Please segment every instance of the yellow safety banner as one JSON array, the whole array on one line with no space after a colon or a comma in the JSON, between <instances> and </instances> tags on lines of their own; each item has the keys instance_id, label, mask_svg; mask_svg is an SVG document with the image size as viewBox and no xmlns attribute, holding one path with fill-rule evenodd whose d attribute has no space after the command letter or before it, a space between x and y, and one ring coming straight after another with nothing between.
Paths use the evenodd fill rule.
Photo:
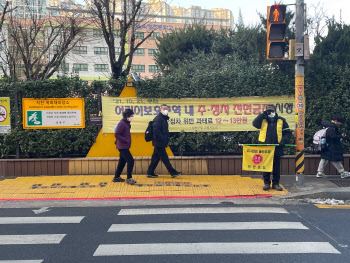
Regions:
<instances>
[{"instance_id":1,"label":"yellow safety banner","mask_svg":"<svg viewBox=\"0 0 350 263\"><path fill-rule=\"evenodd\" d=\"M42 99L22 98L23 118L23 129L57 129L80 128L85 128L85 115L84 98L52 98Z\"/></svg>"},{"instance_id":2,"label":"yellow safety banner","mask_svg":"<svg viewBox=\"0 0 350 263\"><path fill-rule=\"evenodd\" d=\"M4 134L9 133L11 128L10 117L10 98L8 97L0 97L0 134Z\"/></svg>"},{"instance_id":3,"label":"yellow safety banner","mask_svg":"<svg viewBox=\"0 0 350 263\"><path fill-rule=\"evenodd\" d=\"M243 157L242 170L250 171L267 172L272 172L273 168L273 163L275 148L275 146L243 146Z\"/></svg>"},{"instance_id":4,"label":"yellow safety banner","mask_svg":"<svg viewBox=\"0 0 350 263\"><path fill-rule=\"evenodd\" d=\"M160 105L165 104L169 105L169 128L170 132L210 132L239 131L252 131L256 130L252 125L252 121L262 112L265 110L266 105L273 104L277 106L277 114L284 117L290 123L294 123L295 114L294 105L295 102L294 97L284 96L276 97L252 97L230 98L188 99L170 99L123 97L102 97L103 127L104 133L114 133L114 128L122 117L122 112L126 109L132 109L135 113L134 118L131 124L133 133L144 133L149 123L159 113Z\"/></svg>"}]
</instances>

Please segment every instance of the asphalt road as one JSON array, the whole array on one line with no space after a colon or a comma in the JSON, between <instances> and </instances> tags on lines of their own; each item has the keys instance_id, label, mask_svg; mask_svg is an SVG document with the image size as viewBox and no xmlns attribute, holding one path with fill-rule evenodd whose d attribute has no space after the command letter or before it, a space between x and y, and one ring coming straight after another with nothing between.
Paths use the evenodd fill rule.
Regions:
<instances>
[{"instance_id":1,"label":"asphalt road","mask_svg":"<svg viewBox=\"0 0 350 263\"><path fill-rule=\"evenodd\" d=\"M309 204L285 205L240 204L236 205L228 203L215 205L156 206L122 207L86 207L70 208L58 207L43 209L36 215L31 208L0 208L0 262L28 263L109 262L153 262L191 262L195 263L230 262L314 262L321 263L338 262L350 263L350 209L321 209Z\"/></svg>"}]
</instances>

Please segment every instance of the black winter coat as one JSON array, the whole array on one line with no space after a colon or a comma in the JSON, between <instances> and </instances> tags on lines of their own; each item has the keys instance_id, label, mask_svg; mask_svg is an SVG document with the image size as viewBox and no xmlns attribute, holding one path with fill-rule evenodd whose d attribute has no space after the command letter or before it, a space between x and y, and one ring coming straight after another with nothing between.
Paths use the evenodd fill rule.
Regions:
<instances>
[{"instance_id":1,"label":"black winter coat","mask_svg":"<svg viewBox=\"0 0 350 263\"><path fill-rule=\"evenodd\" d=\"M322 127L328 127L327 131L326 132L326 142L328 146L326 150L322 150L321 153L321 158L324 159L331 161L343 161L343 151L341 143L341 140L342 136L338 129L338 127L333 123L327 120L325 120L321 122Z\"/></svg>"},{"instance_id":2,"label":"black winter coat","mask_svg":"<svg viewBox=\"0 0 350 263\"><path fill-rule=\"evenodd\" d=\"M291 132L288 124L284 118L277 115L277 112L274 118L270 118L263 114L259 114L254 120L253 122L253 126L258 129L260 129L262 125L262 121L265 119L267 120L268 124L266 138L265 142L261 142L261 143L272 144L278 144L277 129L277 122L278 118L283 120L282 134L282 138L281 143L286 144L288 144L290 140L291 136ZM284 146L277 146L275 149L275 156L283 156L284 154Z\"/></svg>"},{"instance_id":3,"label":"black winter coat","mask_svg":"<svg viewBox=\"0 0 350 263\"><path fill-rule=\"evenodd\" d=\"M153 129L153 134L152 145L155 147L167 147L169 142L169 130L168 123L169 117L164 115L160 113L154 118L152 127Z\"/></svg>"}]
</instances>

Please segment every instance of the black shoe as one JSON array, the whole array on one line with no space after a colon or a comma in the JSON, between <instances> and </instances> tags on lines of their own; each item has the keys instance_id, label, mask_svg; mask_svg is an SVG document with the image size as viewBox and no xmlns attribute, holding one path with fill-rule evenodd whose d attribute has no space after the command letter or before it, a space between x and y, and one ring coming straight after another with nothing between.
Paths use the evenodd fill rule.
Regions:
<instances>
[{"instance_id":1,"label":"black shoe","mask_svg":"<svg viewBox=\"0 0 350 263\"><path fill-rule=\"evenodd\" d=\"M129 184L133 185L137 183L134 179L130 178L131 179L127 179L126 182L128 184Z\"/></svg>"},{"instance_id":2,"label":"black shoe","mask_svg":"<svg viewBox=\"0 0 350 263\"><path fill-rule=\"evenodd\" d=\"M182 174L181 172L176 172L170 176L172 177L173 178L174 178Z\"/></svg>"},{"instance_id":3,"label":"black shoe","mask_svg":"<svg viewBox=\"0 0 350 263\"><path fill-rule=\"evenodd\" d=\"M112 181L113 182L125 182L125 179L124 179L120 177L114 177Z\"/></svg>"},{"instance_id":4,"label":"black shoe","mask_svg":"<svg viewBox=\"0 0 350 263\"><path fill-rule=\"evenodd\" d=\"M267 191L268 190L270 189L270 184L266 184L263 186L263 190Z\"/></svg>"},{"instance_id":5,"label":"black shoe","mask_svg":"<svg viewBox=\"0 0 350 263\"><path fill-rule=\"evenodd\" d=\"M274 185L273 184L272 188L278 191L283 191L283 188L278 184Z\"/></svg>"},{"instance_id":6,"label":"black shoe","mask_svg":"<svg viewBox=\"0 0 350 263\"><path fill-rule=\"evenodd\" d=\"M147 177L150 178L158 178L158 175L154 174L147 174Z\"/></svg>"}]
</instances>

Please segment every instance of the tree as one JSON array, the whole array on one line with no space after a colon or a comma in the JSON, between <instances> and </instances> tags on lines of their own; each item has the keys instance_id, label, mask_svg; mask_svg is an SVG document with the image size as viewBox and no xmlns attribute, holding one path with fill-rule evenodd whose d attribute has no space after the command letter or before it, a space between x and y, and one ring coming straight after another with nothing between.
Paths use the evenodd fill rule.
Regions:
<instances>
[{"instance_id":1,"label":"tree","mask_svg":"<svg viewBox=\"0 0 350 263\"><path fill-rule=\"evenodd\" d=\"M308 21L308 27L310 28L310 32L314 37L316 43L319 43L321 38L324 34L327 28L327 22L329 18L328 18L325 10L324 9L324 5L319 2L316 5L312 4L309 9L310 18Z\"/></svg>"},{"instance_id":2,"label":"tree","mask_svg":"<svg viewBox=\"0 0 350 263\"><path fill-rule=\"evenodd\" d=\"M2 60L4 76L11 81L15 81L19 79L34 80L41 80L49 78L59 69L65 57L74 46L83 39L83 34L86 24L83 25L83 17L77 13L68 12L63 16L52 16L45 14L44 8L46 8L45 2L38 1L34 3L29 0L25 0L25 16L22 9L16 8L10 12L7 16L8 23L7 28L7 36L3 29L2 34L2 38L7 42L3 47L3 51L0 55L0 59Z\"/></svg>"},{"instance_id":3,"label":"tree","mask_svg":"<svg viewBox=\"0 0 350 263\"><path fill-rule=\"evenodd\" d=\"M166 67L169 71L172 67L175 67L185 59L189 59L196 56L196 52L202 52L206 54L213 52L217 53L219 55L224 55L232 53L232 48L229 37L230 33L228 30L222 29L217 31L212 28L208 29L205 25L197 24L187 25L183 28L175 29L171 34L163 36L157 43L158 52L156 53L155 58L157 64L163 71Z\"/></svg>"},{"instance_id":4,"label":"tree","mask_svg":"<svg viewBox=\"0 0 350 263\"><path fill-rule=\"evenodd\" d=\"M140 38L140 40L136 40L136 34L137 24L146 21L151 18L152 9L148 6L143 4L141 0L92 0L89 6L94 18L95 24L102 29L104 38L108 47L109 54L109 58L113 79L117 79L121 77L126 77L129 73L131 69L134 52L152 35L153 30L149 31L146 36ZM116 48L120 46L120 52L118 56L116 53ZM119 37L119 45L116 44L116 38ZM127 63L125 69L124 67L125 63Z\"/></svg>"}]
</instances>

